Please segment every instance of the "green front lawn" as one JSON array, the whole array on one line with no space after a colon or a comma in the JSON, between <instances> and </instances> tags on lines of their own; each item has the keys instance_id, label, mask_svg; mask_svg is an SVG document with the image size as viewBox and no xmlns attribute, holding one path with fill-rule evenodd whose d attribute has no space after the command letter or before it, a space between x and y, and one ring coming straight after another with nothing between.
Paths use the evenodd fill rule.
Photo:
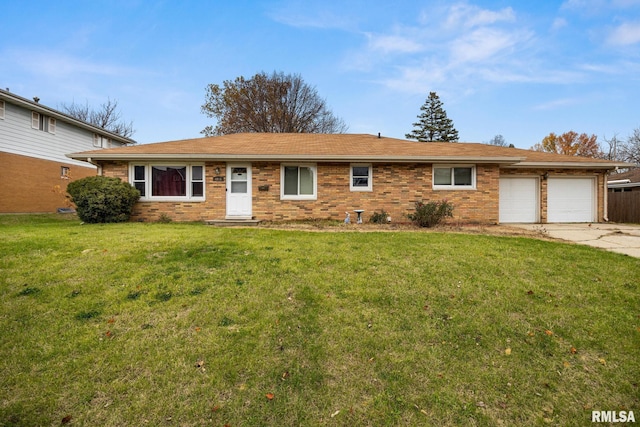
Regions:
<instances>
[{"instance_id":1,"label":"green front lawn","mask_svg":"<svg viewBox=\"0 0 640 427\"><path fill-rule=\"evenodd\" d=\"M151 224L81 225L79 221L47 216L0 216L0 425L190 426L531 425L591 425L591 410L633 411L640 420L640 260L591 248L525 238L429 232L368 233L284 231L268 229L220 229L197 224Z\"/></svg>"}]
</instances>

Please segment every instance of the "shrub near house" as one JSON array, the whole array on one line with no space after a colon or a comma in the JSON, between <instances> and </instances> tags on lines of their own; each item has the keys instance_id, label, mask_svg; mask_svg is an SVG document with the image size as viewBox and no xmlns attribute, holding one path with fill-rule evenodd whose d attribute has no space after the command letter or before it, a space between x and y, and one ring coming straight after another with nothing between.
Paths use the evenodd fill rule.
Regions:
<instances>
[{"instance_id":1,"label":"shrub near house","mask_svg":"<svg viewBox=\"0 0 640 427\"><path fill-rule=\"evenodd\" d=\"M77 208L78 215L82 221L89 223L99 223L122 222L128 221L131 215L133 207L140 197L140 192L130 185L117 178L112 178L101 176L92 176L69 183L67 190Z\"/></svg>"}]
</instances>

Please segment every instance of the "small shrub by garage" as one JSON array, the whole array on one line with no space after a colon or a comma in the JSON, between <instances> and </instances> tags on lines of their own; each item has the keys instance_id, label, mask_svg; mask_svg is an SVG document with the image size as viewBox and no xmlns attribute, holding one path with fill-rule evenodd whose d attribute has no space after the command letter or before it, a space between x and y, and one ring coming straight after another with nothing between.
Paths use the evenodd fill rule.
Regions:
<instances>
[{"instance_id":1,"label":"small shrub by garage","mask_svg":"<svg viewBox=\"0 0 640 427\"><path fill-rule=\"evenodd\" d=\"M127 183L115 178L100 176L93 176L74 181L68 184L67 191L76 207L79 218L86 223L100 223L123 222L128 221L131 215L133 207L140 197L139 191Z\"/></svg>"}]
</instances>

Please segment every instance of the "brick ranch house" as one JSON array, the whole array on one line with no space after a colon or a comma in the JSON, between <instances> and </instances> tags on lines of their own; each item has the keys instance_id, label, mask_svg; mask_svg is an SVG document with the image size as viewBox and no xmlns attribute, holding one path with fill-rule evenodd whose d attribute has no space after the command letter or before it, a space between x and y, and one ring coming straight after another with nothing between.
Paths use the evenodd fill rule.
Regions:
<instances>
[{"instance_id":1,"label":"brick ranch house","mask_svg":"<svg viewBox=\"0 0 640 427\"><path fill-rule=\"evenodd\" d=\"M446 199L454 204L454 220L467 223L550 222L598 222L606 220L606 195L608 171L629 165L623 163L472 143L422 143L363 134L313 134L245 133L90 151L67 155L72 159L87 161L97 166L99 174L120 178L139 189L142 197L135 207L132 220L155 221L165 215L176 221L193 221L250 219L274 221L312 219L343 219L347 211L364 210L363 219L367 220L373 212L383 210L389 213L393 222L408 222L407 215L415 210L415 202Z\"/></svg>"}]
</instances>

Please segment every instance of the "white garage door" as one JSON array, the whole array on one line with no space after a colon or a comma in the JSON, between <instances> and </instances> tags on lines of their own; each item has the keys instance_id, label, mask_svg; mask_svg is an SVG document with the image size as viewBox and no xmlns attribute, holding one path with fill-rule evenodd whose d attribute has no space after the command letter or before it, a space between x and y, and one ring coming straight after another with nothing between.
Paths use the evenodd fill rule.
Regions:
<instances>
[{"instance_id":1,"label":"white garage door","mask_svg":"<svg viewBox=\"0 0 640 427\"><path fill-rule=\"evenodd\" d=\"M499 222L504 223L535 223L539 221L538 216L538 196L539 192L538 187L538 178L528 177L501 177L499 183Z\"/></svg>"},{"instance_id":2,"label":"white garage door","mask_svg":"<svg viewBox=\"0 0 640 427\"><path fill-rule=\"evenodd\" d=\"M595 222L595 180L592 178L548 178L548 197L547 201L548 217L548 222L552 223L563 222Z\"/></svg>"}]
</instances>

